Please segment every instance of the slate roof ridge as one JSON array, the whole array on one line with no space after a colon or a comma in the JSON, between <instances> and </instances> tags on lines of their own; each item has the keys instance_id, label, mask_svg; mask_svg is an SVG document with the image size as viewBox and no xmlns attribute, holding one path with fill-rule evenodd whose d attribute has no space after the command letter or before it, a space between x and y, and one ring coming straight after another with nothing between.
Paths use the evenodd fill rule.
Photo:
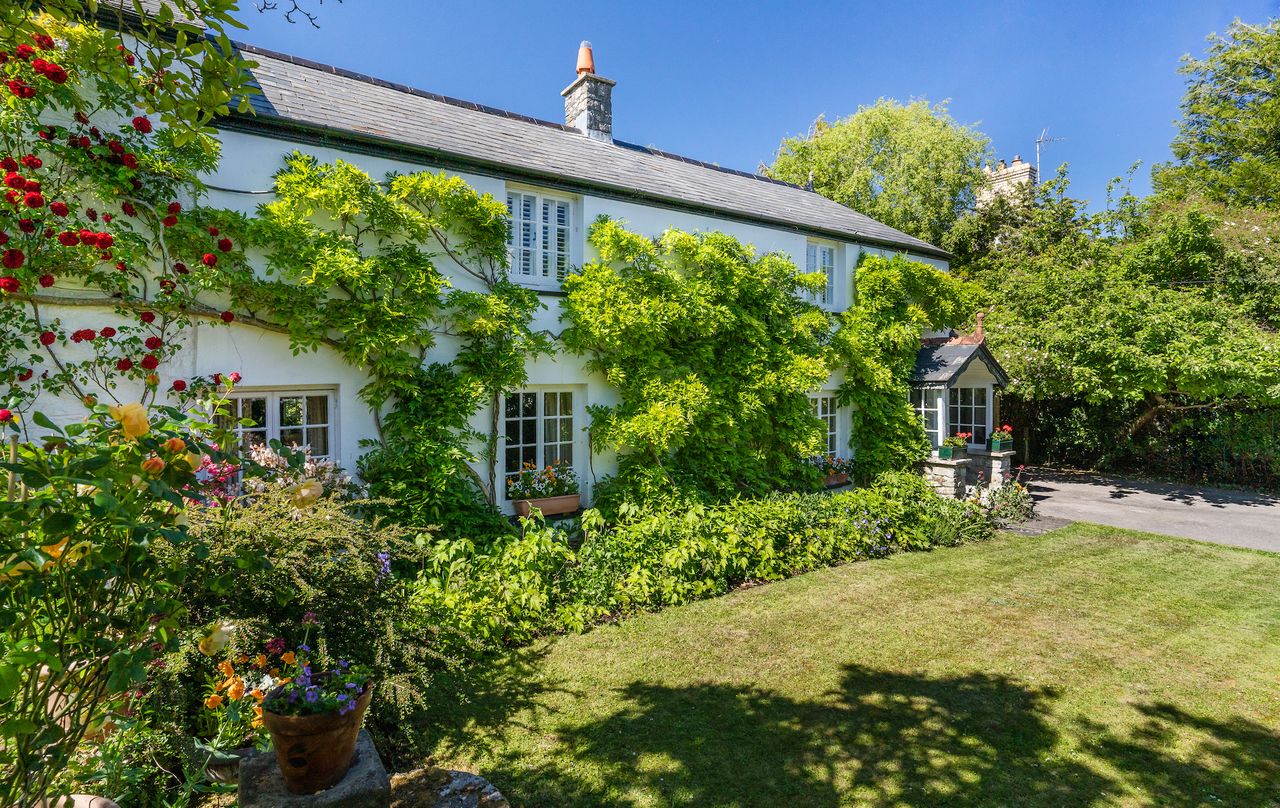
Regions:
<instances>
[{"instance_id":1,"label":"slate roof ridge","mask_svg":"<svg viewBox=\"0 0 1280 808\"><path fill-rule=\"evenodd\" d=\"M569 126L504 109L465 100L390 81L336 66L246 43L233 41L233 46L244 52L331 74L461 108L579 135L578 130ZM811 193L817 192L803 186L751 172L731 168L627 141L615 139L612 145L725 173Z\"/></svg>"}]
</instances>

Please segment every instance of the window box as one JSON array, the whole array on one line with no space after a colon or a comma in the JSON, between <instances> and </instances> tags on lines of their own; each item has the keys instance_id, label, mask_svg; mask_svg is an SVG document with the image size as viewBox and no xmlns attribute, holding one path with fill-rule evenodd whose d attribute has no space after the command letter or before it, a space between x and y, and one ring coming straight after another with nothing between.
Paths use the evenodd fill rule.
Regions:
<instances>
[{"instance_id":1,"label":"window box","mask_svg":"<svg viewBox=\"0 0 1280 808\"><path fill-rule=\"evenodd\" d=\"M958 447L943 445L938 448L938 457L945 460L962 459L966 453L965 447Z\"/></svg>"},{"instance_id":2,"label":"window box","mask_svg":"<svg viewBox=\"0 0 1280 808\"><path fill-rule=\"evenodd\" d=\"M999 452L1012 451L1013 447L1013 443L1012 439L999 440L992 438L990 442L990 447L992 452Z\"/></svg>"},{"instance_id":3,"label":"window box","mask_svg":"<svg viewBox=\"0 0 1280 808\"><path fill-rule=\"evenodd\" d=\"M575 493L560 496L532 499L513 500L512 505L517 515L521 517L528 517L534 508L538 509L544 517L574 513L580 509L581 501L581 493Z\"/></svg>"}]
</instances>

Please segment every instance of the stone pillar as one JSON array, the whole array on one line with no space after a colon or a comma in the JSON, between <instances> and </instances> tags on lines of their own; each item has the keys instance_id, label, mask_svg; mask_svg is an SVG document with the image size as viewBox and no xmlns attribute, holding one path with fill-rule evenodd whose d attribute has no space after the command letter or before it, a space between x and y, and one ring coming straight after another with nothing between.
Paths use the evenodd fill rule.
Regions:
<instances>
[{"instance_id":1,"label":"stone pillar","mask_svg":"<svg viewBox=\"0 0 1280 808\"><path fill-rule=\"evenodd\" d=\"M978 480L978 475L981 471L983 484L991 490L995 490L1003 486L1012 471L1015 454L1013 450L995 452L985 449L977 449L969 451L969 465L968 482L975 485Z\"/></svg>"},{"instance_id":2,"label":"stone pillar","mask_svg":"<svg viewBox=\"0 0 1280 808\"><path fill-rule=\"evenodd\" d=\"M967 471L967 460L962 457L949 460L945 460L935 456L931 456L923 462L923 474L940 496L957 499L964 498L968 486Z\"/></svg>"}]
</instances>

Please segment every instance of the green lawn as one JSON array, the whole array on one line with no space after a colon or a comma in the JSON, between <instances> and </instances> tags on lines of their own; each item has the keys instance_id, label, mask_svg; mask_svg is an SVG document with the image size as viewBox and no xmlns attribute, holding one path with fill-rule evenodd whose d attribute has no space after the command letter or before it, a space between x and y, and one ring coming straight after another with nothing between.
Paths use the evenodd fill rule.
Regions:
<instances>
[{"instance_id":1,"label":"green lawn","mask_svg":"<svg viewBox=\"0 0 1280 808\"><path fill-rule=\"evenodd\" d=\"M438 764L483 772L520 808L584 806L992 806L1280 806L1280 556L1079 524L1038 538L1005 535L989 543L850 565L639 618L531 648L466 693L441 692L432 718Z\"/></svg>"}]
</instances>

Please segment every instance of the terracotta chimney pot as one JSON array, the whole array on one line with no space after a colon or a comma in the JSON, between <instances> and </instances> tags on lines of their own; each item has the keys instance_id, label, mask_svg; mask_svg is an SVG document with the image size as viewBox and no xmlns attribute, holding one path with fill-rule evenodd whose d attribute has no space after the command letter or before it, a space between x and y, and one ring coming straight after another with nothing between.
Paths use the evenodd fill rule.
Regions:
<instances>
[{"instance_id":1,"label":"terracotta chimney pot","mask_svg":"<svg viewBox=\"0 0 1280 808\"><path fill-rule=\"evenodd\" d=\"M985 340L984 325L985 313L980 311L975 314L976 326L974 334L977 342L981 342Z\"/></svg>"},{"instance_id":2,"label":"terracotta chimney pot","mask_svg":"<svg viewBox=\"0 0 1280 808\"><path fill-rule=\"evenodd\" d=\"M579 76L586 74L595 74L595 68L592 47L589 41L583 40L580 45L577 58L577 64L576 71Z\"/></svg>"}]
</instances>

